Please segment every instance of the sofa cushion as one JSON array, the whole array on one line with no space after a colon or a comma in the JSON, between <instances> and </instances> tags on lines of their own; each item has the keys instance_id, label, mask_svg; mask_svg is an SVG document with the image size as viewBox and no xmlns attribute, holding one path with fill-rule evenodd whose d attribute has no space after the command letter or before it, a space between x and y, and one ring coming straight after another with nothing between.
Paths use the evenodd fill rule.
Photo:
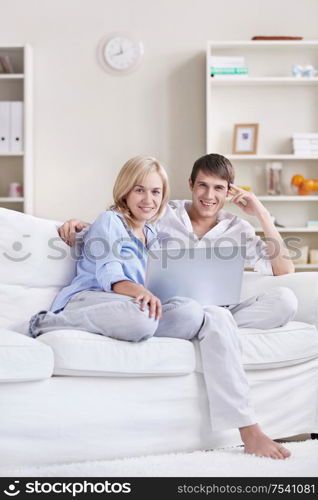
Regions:
<instances>
[{"instance_id":1,"label":"sofa cushion","mask_svg":"<svg viewBox=\"0 0 318 500\"><path fill-rule=\"evenodd\" d=\"M77 246L71 250L58 236L57 229L59 223L52 220L47 220L6 209L0 207L0 225L1 229L0 250L0 328L7 328L27 334L26 326L31 316L40 310L49 309L54 298L60 288L70 283L74 275L78 250Z\"/></svg>"},{"instance_id":2,"label":"sofa cushion","mask_svg":"<svg viewBox=\"0 0 318 500\"><path fill-rule=\"evenodd\" d=\"M269 330L265 330L249 328L240 328L239 331L240 340L242 345L242 353L243 363L245 370L254 370L269 369L289 366L308 361L314 358L318 357L318 332L315 326L305 323L293 321L282 327ZM198 341L195 341L197 358L197 371L202 371L201 357L199 351Z\"/></svg>"},{"instance_id":3,"label":"sofa cushion","mask_svg":"<svg viewBox=\"0 0 318 500\"><path fill-rule=\"evenodd\" d=\"M315 326L305 323L292 321L283 327L274 329L267 331L256 329L240 329L240 335L243 351L243 364L246 369L266 369L289 366L308 361L318 356L318 332Z\"/></svg>"},{"instance_id":4,"label":"sofa cushion","mask_svg":"<svg viewBox=\"0 0 318 500\"><path fill-rule=\"evenodd\" d=\"M148 376L183 375L193 372L195 368L195 355L192 343L186 340L162 337L154 337L146 341L136 343L116 340L104 336L77 330L60 330L43 334L37 337L37 341L51 347L54 353L54 375L87 376Z\"/></svg>"},{"instance_id":5,"label":"sofa cushion","mask_svg":"<svg viewBox=\"0 0 318 500\"><path fill-rule=\"evenodd\" d=\"M16 332L4 329L0 329L0 382L16 382L40 380L50 378L53 372L53 367L54 363L53 352L51 348L31 338Z\"/></svg>"},{"instance_id":6,"label":"sofa cushion","mask_svg":"<svg viewBox=\"0 0 318 500\"><path fill-rule=\"evenodd\" d=\"M0 283L0 328L6 328L24 334L28 334L29 321L33 315L41 310L47 310L53 301L59 290L58 288L50 287L30 287L17 285L3 284Z\"/></svg>"}]
</instances>

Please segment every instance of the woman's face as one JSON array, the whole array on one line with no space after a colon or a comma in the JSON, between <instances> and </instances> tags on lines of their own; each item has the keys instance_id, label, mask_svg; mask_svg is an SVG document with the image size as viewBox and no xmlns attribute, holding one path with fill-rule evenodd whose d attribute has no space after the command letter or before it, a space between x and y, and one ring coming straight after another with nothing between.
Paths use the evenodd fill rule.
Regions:
<instances>
[{"instance_id":1,"label":"woman's face","mask_svg":"<svg viewBox=\"0 0 318 500\"><path fill-rule=\"evenodd\" d=\"M145 178L141 184L135 185L126 197L126 203L132 215L137 222L143 224L155 216L160 208L163 195L163 184L161 178L157 172L152 172Z\"/></svg>"}]
</instances>

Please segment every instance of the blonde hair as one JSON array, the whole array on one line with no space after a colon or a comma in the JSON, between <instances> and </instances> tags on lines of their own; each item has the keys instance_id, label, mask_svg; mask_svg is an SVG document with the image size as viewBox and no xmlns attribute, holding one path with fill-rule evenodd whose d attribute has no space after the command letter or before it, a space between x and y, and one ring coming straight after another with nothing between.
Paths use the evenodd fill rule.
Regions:
<instances>
[{"instance_id":1,"label":"blonde hair","mask_svg":"<svg viewBox=\"0 0 318 500\"><path fill-rule=\"evenodd\" d=\"M125 163L121 169L116 179L113 189L113 198L114 202L109 208L117 211L123 214L127 222L131 227L135 226L134 218L129 209L126 203L125 198L134 187L135 186L142 183L148 174L155 172L161 177L163 187L161 204L158 211L150 222L156 222L162 215L168 200L170 192L169 191L168 177L164 168L156 158L148 156L136 156Z\"/></svg>"}]
</instances>

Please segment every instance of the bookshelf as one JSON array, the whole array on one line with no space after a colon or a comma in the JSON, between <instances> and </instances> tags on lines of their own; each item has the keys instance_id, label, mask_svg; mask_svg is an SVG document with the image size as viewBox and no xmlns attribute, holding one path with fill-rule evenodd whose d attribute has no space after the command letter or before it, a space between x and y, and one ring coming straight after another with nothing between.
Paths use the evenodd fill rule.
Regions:
<instances>
[{"instance_id":1,"label":"bookshelf","mask_svg":"<svg viewBox=\"0 0 318 500\"><path fill-rule=\"evenodd\" d=\"M314 86L318 85L318 78L306 78L284 77L257 77L237 78L234 77L230 79L228 78L219 78L209 83L213 86L222 86L241 85L245 86L260 85L280 85L303 86Z\"/></svg>"},{"instance_id":2,"label":"bookshelf","mask_svg":"<svg viewBox=\"0 0 318 500\"><path fill-rule=\"evenodd\" d=\"M300 172L305 178L318 178L318 155L293 155L291 136L296 132L318 132L318 116L316 109L318 94L318 77L292 77L292 68L293 64L312 65L318 69L318 40L303 40L301 41L211 41L207 42L206 66L206 153L217 152L229 158L234 166L236 173L235 184L249 186L284 228L278 228L284 239L296 238L300 247L306 245L310 248L318 248L318 232L316 227L307 227L307 220L318 220L318 193L300 197L290 183L292 176ZM232 143L234 124L259 123L259 132L257 154L232 154ZM248 76L230 76L214 78L210 76L210 56L244 57L248 70ZM266 162L277 161L282 163L282 195L268 196L266 190ZM261 229L258 222L255 218L247 216L235 206L228 204L224 207L247 219L261 236ZM318 264L297 265L297 270L318 270Z\"/></svg>"},{"instance_id":3,"label":"bookshelf","mask_svg":"<svg viewBox=\"0 0 318 500\"><path fill-rule=\"evenodd\" d=\"M22 150L18 152L0 152L0 207L6 208L32 214L33 212L33 103L32 62L32 48L28 45L24 45L0 44L0 56L9 56L11 62L13 67L14 73L0 73L0 101L22 101L23 112L22 135ZM23 197L9 197L9 185L14 182L23 184Z\"/></svg>"}]
</instances>

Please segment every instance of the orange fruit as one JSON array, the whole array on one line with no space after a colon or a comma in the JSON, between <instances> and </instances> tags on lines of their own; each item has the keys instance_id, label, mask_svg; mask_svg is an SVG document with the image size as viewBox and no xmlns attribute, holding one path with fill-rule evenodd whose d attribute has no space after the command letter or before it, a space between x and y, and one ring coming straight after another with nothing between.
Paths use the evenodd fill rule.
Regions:
<instances>
[{"instance_id":1,"label":"orange fruit","mask_svg":"<svg viewBox=\"0 0 318 500\"><path fill-rule=\"evenodd\" d=\"M296 174L292 177L291 182L291 184L295 186L300 186L305 179L304 178L301 174Z\"/></svg>"},{"instance_id":2,"label":"orange fruit","mask_svg":"<svg viewBox=\"0 0 318 500\"><path fill-rule=\"evenodd\" d=\"M309 195L311 191L307 188L304 182L303 183L302 182L298 188L298 194L301 195Z\"/></svg>"},{"instance_id":3,"label":"orange fruit","mask_svg":"<svg viewBox=\"0 0 318 500\"><path fill-rule=\"evenodd\" d=\"M318 179L315 179L313 180L314 184L313 190L316 191L318 191Z\"/></svg>"},{"instance_id":4,"label":"orange fruit","mask_svg":"<svg viewBox=\"0 0 318 500\"><path fill-rule=\"evenodd\" d=\"M302 187L308 190L308 191L312 191L314 188L314 186L315 184L313 179L307 179L302 182L301 187Z\"/></svg>"}]
</instances>

